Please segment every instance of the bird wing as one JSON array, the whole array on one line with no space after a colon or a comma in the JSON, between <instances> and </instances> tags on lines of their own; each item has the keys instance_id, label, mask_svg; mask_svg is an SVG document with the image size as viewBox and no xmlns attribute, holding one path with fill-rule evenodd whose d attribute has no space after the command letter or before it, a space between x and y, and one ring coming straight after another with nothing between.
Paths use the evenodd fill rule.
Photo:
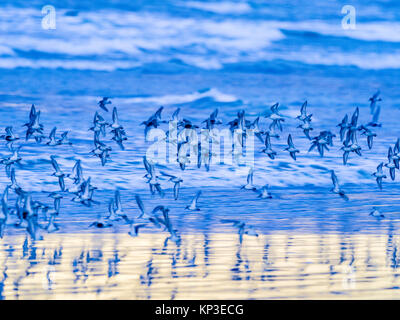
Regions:
<instances>
[{"instance_id":1,"label":"bird wing","mask_svg":"<svg viewBox=\"0 0 400 320\"><path fill-rule=\"evenodd\" d=\"M300 110L302 116L306 117L307 115L306 111L307 103L307 99L303 104Z\"/></svg>"},{"instance_id":2,"label":"bird wing","mask_svg":"<svg viewBox=\"0 0 400 320\"><path fill-rule=\"evenodd\" d=\"M62 191L65 191L65 185L64 178L65 177L61 176L59 178L59 184Z\"/></svg>"},{"instance_id":3,"label":"bird wing","mask_svg":"<svg viewBox=\"0 0 400 320\"><path fill-rule=\"evenodd\" d=\"M93 124L95 125L97 123L99 116L98 112L96 110L93 120Z\"/></svg>"},{"instance_id":4,"label":"bird wing","mask_svg":"<svg viewBox=\"0 0 400 320\"><path fill-rule=\"evenodd\" d=\"M115 107L113 108L112 119L114 123L117 123L118 121L118 117L117 108Z\"/></svg>"},{"instance_id":5,"label":"bird wing","mask_svg":"<svg viewBox=\"0 0 400 320\"><path fill-rule=\"evenodd\" d=\"M353 114L351 122L352 125L355 126L357 125L359 113L359 108L357 107Z\"/></svg>"},{"instance_id":6,"label":"bird wing","mask_svg":"<svg viewBox=\"0 0 400 320\"><path fill-rule=\"evenodd\" d=\"M75 175L79 174L78 173L78 171L82 170L80 168L80 161L78 158L75 163L72 170Z\"/></svg>"},{"instance_id":7,"label":"bird wing","mask_svg":"<svg viewBox=\"0 0 400 320\"><path fill-rule=\"evenodd\" d=\"M392 147L389 147L388 154L388 158L389 162L391 162L393 157L393 152Z\"/></svg>"},{"instance_id":8,"label":"bird wing","mask_svg":"<svg viewBox=\"0 0 400 320\"><path fill-rule=\"evenodd\" d=\"M145 156L143 157L143 161L146 171L150 174L152 174L151 167L150 163L148 162Z\"/></svg>"},{"instance_id":9,"label":"bird wing","mask_svg":"<svg viewBox=\"0 0 400 320\"><path fill-rule=\"evenodd\" d=\"M379 119L380 111L380 105L379 105L375 108L375 112L374 112L372 121L373 123L377 123Z\"/></svg>"},{"instance_id":10,"label":"bird wing","mask_svg":"<svg viewBox=\"0 0 400 320\"><path fill-rule=\"evenodd\" d=\"M332 170L331 172L331 176L332 182L335 188L337 187L338 189L339 185L338 179L334 171Z\"/></svg>"},{"instance_id":11,"label":"bird wing","mask_svg":"<svg viewBox=\"0 0 400 320\"><path fill-rule=\"evenodd\" d=\"M342 120L341 123L340 122L337 126L342 128L343 129L344 129L348 122L348 115L346 114Z\"/></svg>"},{"instance_id":12,"label":"bird wing","mask_svg":"<svg viewBox=\"0 0 400 320\"><path fill-rule=\"evenodd\" d=\"M197 207L197 201L201 193L201 191L198 191L194 197L193 198L191 202L191 206L196 207Z\"/></svg>"},{"instance_id":13,"label":"bird wing","mask_svg":"<svg viewBox=\"0 0 400 320\"><path fill-rule=\"evenodd\" d=\"M258 138L261 143L265 144L265 142L264 138L263 138L261 133L259 132L255 132L255 136Z\"/></svg>"},{"instance_id":14,"label":"bird wing","mask_svg":"<svg viewBox=\"0 0 400 320\"><path fill-rule=\"evenodd\" d=\"M346 138L344 144L345 146L349 146L349 145L353 139L353 137L354 133L351 130L347 131L346 136Z\"/></svg>"},{"instance_id":15,"label":"bird wing","mask_svg":"<svg viewBox=\"0 0 400 320\"><path fill-rule=\"evenodd\" d=\"M36 109L34 105L35 104L32 104L29 116L30 121L33 122L35 120L36 114Z\"/></svg>"},{"instance_id":16,"label":"bird wing","mask_svg":"<svg viewBox=\"0 0 400 320\"><path fill-rule=\"evenodd\" d=\"M344 152L343 157L343 163L346 164L347 164L348 159L349 155L349 152Z\"/></svg>"},{"instance_id":17,"label":"bird wing","mask_svg":"<svg viewBox=\"0 0 400 320\"><path fill-rule=\"evenodd\" d=\"M252 166L249 170L249 172L247 178L247 182L248 184L252 184L253 182L253 169Z\"/></svg>"},{"instance_id":18,"label":"bird wing","mask_svg":"<svg viewBox=\"0 0 400 320\"><path fill-rule=\"evenodd\" d=\"M177 120L179 112L180 112L180 108L178 107L174 112L172 115L172 119L175 120Z\"/></svg>"},{"instance_id":19,"label":"bird wing","mask_svg":"<svg viewBox=\"0 0 400 320\"><path fill-rule=\"evenodd\" d=\"M13 185L16 184L15 170L14 167L11 169L10 176L10 178Z\"/></svg>"},{"instance_id":20,"label":"bird wing","mask_svg":"<svg viewBox=\"0 0 400 320\"><path fill-rule=\"evenodd\" d=\"M161 175L166 176L172 178L177 178L177 177L172 175L160 170L159 173L160 171Z\"/></svg>"},{"instance_id":21,"label":"bird wing","mask_svg":"<svg viewBox=\"0 0 400 320\"><path fill-rule=\"evenodd\" d=\"M196 202L197 202L199 198L202 193L201 189L200 191L197 192L195 198Z\"/></svg>"},{"instance_id":22,"label":"bird wing","mask_svg":"<svg viewBox=\"0 0 400 320\"><path fill-rule=\"evenodd\" d=\"M58 164L54 157L54 156L49 157L51 158L51 162L53 167L55 171L60 171L59 165Z\"/></svg>"},{"instance_id":23,"label":"bird wing","mask_svg":"<svg viewBox=\"0 0 400 320\"><path fill-rule=\"evenodd\" d=\"M397 153L400 151L400 138L398 138L394 147L394 152Z\"/></svg>"},{"instance_id":24,"label":"bird wing","mask_svg":"<svg viewBox=\"0 0 400 320\"><path fill-rule=\"evenodd\" d=\"M210 120L215 120L217 118L218 112L218 108L216 109L212 112L210 116Z\"/></svg>"},{"instance_id":25,"label":"bird wing","mask_svg":"<svg viewBox=\"0 0 400 320\"><path fill-rule=\"evenodd\" d=\"M51 131L49 137L49 139L53 140L54 138L55 140L55 136L57 128L55 126Z\"/></svg>"},{"instance_id":26,"label":"bird wing","mask_svg":"<svg viewBox=\"0 0 400 320\"><path fill-rule=\"evenodd\" d=\"M287 142L289 147L291 148L295 147L294 146L291 134L289 134Z\"/></svg>"},{"instance_id":27,"label":"bird wing","mask_svg":"<svg viewBox=\"0 0 400 320\"><path fill-rule=\"evenodd\" d=\"M154 117L157 118L161 119L161 113L164 107L162 106L155 112Z\"/></svg>"},{"instance_id":28,"label":"bird wing","mask_svg":"<svg viewBox=\"0 0 400 320\"><path fill-rule=\"evenodd\" d=\"M252 124L253 128L258 128L259 121L260 117L257 117L253 122Z\"/></svg>"},{"instance_id":29,"label":"bird wing","mask_svg":"<svg viewBox=\"0 0 400 320\"><path fill-rule=\"evenodd\" d=\"M272 106L271 107L271 112L273 113L277 113L278 111L279 103L277 103Z\"/></svg>"},{"instance_id":30,"label":"bird wing","mask_svg":"<svg viewBox=\"0 0 400 320\"><path fill-rule=\"evenodd\" d=\"M372 99L376 100L380 94L380 90L379 90L373 95Z\"/></svg>"},{"instance_id":31,"label":"bird wing","mask_svg":"<svg viewBox=\"0 0 400 320\"><path fill-rule=\"evenodd\" d=\"M317 141L313 141L311 144L310 148L309 148L308 152L311 152L318 144L318 142Z\"/></svg>"},{"instance_id":32,"label":"bird wing","mask_svg":"<svg viewBox=\"0 0 400 320\"><path fill-rule=\"evenodd\" d=\"M137 194L136 193L135 198L136 202L139 208L142 213L143 215L145 211L144 210L144 206L142 201L139 195ZM154 214L154 209L153 212Z\"/></svg>"},{"instance_id":33,"label":"bird wing","mask_svg":"<svg viewBox=\"0 0 400 320\"><path fill-rule=\"evenodd\" d=\"M369 149L371 149L373 145L373 137L372 136L368 136L367 138L367 142Z\"/></svg>"},{"instance_id":34,"label":"bird wing","mask_svg":"<svg viewBox=\"0 0 400 320\"><path fill-rule=\"evenodd\" d=\"M175 183L174 186L174 199L177 200L179 196L179 193L180 183Z\"/></svg>"},{"instance_id":35,"label":"bird wing","mask_svg":"<svg viewBox=\"0 0 400 320\"><path fill-rule=\"evenodd\" d=\"M271 147L270 134L268 131L266 134L265 141L265 145L267 149Z\"/></svg>"},{"instance_id":36,"label":"bird wing","mask_svg":"<svg viewBox=\"0 0 400 320\"><path fill-rule=\"evenodd\" d=\"M106 151L102 151L104 152L100 152L102 153L100 154L102 166L104 166L106 164L107 160L107 153Z\"/></svg>"},{"instance_id":37,"label":"bird wing","mask_svg":"<svg viewBox=\"0 0 400 320\"><path fill-rule=\"evenodd\" d=\"M164 206L158 206L154 208L152 212L154 214L158 212L159 211L164 212L165 209Z\"/></svg>"}]
</instances>

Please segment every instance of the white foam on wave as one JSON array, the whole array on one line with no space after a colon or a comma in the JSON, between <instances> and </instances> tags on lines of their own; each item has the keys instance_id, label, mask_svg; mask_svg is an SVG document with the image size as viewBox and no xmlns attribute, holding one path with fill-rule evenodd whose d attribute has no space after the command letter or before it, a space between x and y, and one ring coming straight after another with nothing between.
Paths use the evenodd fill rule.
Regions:
<instances>
[{"instance_id":1,"label":"white foam on wave","mask_svg":"<svg viewBox=\"0 0 400 320\"><path fill-rule=\"evenodd\" d=\"M61 68L65 69L82 70L109 71L113 71L116 69L127 69L136 67L141 64L127 61L113 61L109 63L105 62L100 63L92 60L87 59L71 60L49 59L39 59L35 60L24 58L2 58L0 61L0 68L7 69L12 69L16 68L21 67L36 69L45 68L54 69Z\"/></svg>"},{"instance_id":2,"label":"white foam on wave","mask_svg":"<svg viewBox=\"0 0 400 320\"><path fill-rule=\"evenodd\" d=\"M152 96L146 97L117 98L113 99L115 103L153 103L161 105L176 104L191 102L204 98L208 97L212 98L217 102L233 102L238 100L235 96L227 94L220 92L217 88L212 88L208 90L203 92L196 92L187 94L177 95Z\"/></svg>"},{"instance_id":3,"label":"white foam on wave","mask_svg":"<svg viewBox=\"0 0 400 320\"><path fill-rule=\"evenodd\" d=\"M313 48L313 51L308 48L304 48L301 50L296 52L270 53L265 54L263 59L270 61L277 59L282 59L288 61L293 61L313 65L338 66L355 66L362 69L376 70L387 69L400 68L400 50L389 53L363 52L358 53L337 51L332 50L328 51L318 48Z\"/></svg>"},{"instance_id":4,"label":"white foam on wave","mask_svg":"<svg viewBox=\"0 0 400 320\"><path fill-rule=\"evenodd\" d=\"M13 55L15 54L13 50L10 48L6 46L2 45L0 45L0 55Z\"/></svg>"},{"instance_id":5,"label":"white foam on wave","mask_svg":"<svg viewBox=\"0 0 400 320\"><path fill-rule=\"evenodd\" d=\"M391 21L392 22L385 21L356 23L355 29L343 29L339 18L337 24L333 24L318 20L294 22L277 22L277 28L289 30L314 32L323 35L342 37L368 41L400 42L400 23Z\"/></svg>"},{"instance_id":6,"label":"white foam on wave","mask_svg":"<svg viewBox=\"0 0 400 320\"><path fill-rule=\"evenodd\" d=\"M181 4L187 7L215 13L222 14L243 14L252 11L252 9L247 3L241 2L205 2L191 1L186 2Z\"/></svg>"}]
</instances>

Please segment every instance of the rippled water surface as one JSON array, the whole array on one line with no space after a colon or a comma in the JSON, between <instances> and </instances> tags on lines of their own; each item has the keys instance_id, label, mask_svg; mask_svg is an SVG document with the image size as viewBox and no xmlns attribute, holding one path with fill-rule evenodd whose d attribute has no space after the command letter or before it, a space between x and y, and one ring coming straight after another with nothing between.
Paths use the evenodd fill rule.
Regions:
<instances>
[{"instance_id":1,"label":"rippled water surface","mask_svg":"<svg viewBox=\"0 0 400 320\"><path fill-rule=\"evenodd\" d=\"M16 228L17 216L10 214L0 246L0 298L5 299L237 299L399 298L398 257L400 205L397 170L395 181L384 179L383 190L379 190L372 174L380 162L386 162L388 146L393 146L400 134L400 56L400 4L394 1L355 1L357 25L355 30L343 30L341 9L346 1L301 1L295 5L286 1L226 1L222 3L206 1L57 1L57 29L44 31L41 26L41 1L5 1L0 4L0 131L10 124L21 138L14 146L20 145L22 161L15 168L17 183L35 199L52 207L48 192L60 190L49 158L54 154L63 172L70 173L76 159L82 160L83 175L96 187L93 206L87 207L71 201L73 195L65 192L57 222L59 230L53 234L41 229L43 240L33 242L24 228ZM271 105L279 100L285 120L280 139L272 139L272 147L278 154L273 161L260 152L264 146L255 139L254 184L259 187L269 184L272 199L259 199L255 192L239 189L245 183L249 168L232 164L212 165L209 171L191 164L183 172L177 164L158 165L156 169L179 175L183 180L179 200L173 200L173 185L166 179L160 181L166 196L150 195L146 182L142 159L151 143L144 140L144 127L139 125L163 105L162 119L167 121L179 106L181 116L199 125L218 107L223 129L243 108L250 122L259 116L261 129L269 128L270 120L265 117ZM165 242L168 234L147 224L135 238L128 235L129 226L120 221L105 229L88 228L100 215L107 216L109 201L117 187L120 191L124 214L141 224L134 194L140 194L147 212L159 205L169 206L172 223L182 238L181 243ZM352 154L346 167L342 163L342 154L337 125L346 114L351 115L357 105L360 109L360 124L371 121L368 98L379 88L381 92L381 128L374 128L377 134L372 151L368 149L365 137L359 136L362 158ZM93 144L92 121L96 110L109 122L112 114L100 110L97 103L102 96L110 97L128 137L123 151L112 141L109 133L102 140L112 148L110 161L103 167L99 159L90 155ZM58 138L61 132L68 130L71 144L53 147L25 140L25 126L32 103L40 112L45 135L56 125ZM306 99L314 128L312 135L328 129L336 134L333 147L321 158L315 150L308 153L310 142L298 127L299 108ZM334 170L351 201L346 202L331 192L330 170ZM245 235L241 244L237 228L222 219L242 220L256 231L259 237ZM300 152L296 162L284 150L289 132ZM200 189L199 211L184 210ZM4 189L10 180L1 164L0 191ZM375 205L385 215L381 220L368 215ZM10 156L4 140L0 144L0 158ZM46 226L46 217L39 214L39 225ZM14 205L16 197L10 191L9 206Z\"/></svg>"}]
</instances>

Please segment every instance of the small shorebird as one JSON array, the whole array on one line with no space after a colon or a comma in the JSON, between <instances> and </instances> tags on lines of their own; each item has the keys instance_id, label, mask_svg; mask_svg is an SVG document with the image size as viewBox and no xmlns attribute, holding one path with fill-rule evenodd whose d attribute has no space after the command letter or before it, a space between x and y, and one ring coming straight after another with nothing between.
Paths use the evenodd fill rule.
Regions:
<instances>
[{"instance_id":1,"label":"small shorebird","mask_svg":"<svg viewBox=\"0 0 400 320\"><path fill-rule=\"evenodd\" d=\"M306 100L301 107L300 111L300 115L295 118L298 119L304 122L311 122L311 120L312 114L307 115L307 100Z\"/></svg>"},{"instance_id":2,"label":"small shorebird","mask_svg":"<svg viewBox=\"0 0 400 320\"><path fill-rule=\"evenodd\" d=\"M390 176L393 182L395 179L395 175L396 165L393 159L393 152L392 147L389 147L388 154L388 163L384 164L384 166L388 168L390 173Z\"/></svg>"},{"instance_id":3,"label":"small shorebird","mask_svg":"<svg viewBox=\"0 0 400 320\"><path fill-rule=\"evenodd\" d=\"M372 209L373 209L370 213L369 215L377 218L384 218L384 215L379 211L377 207L373 207Z\"/></svg>"},{"instance_id":4,"label":"small shorebird","mask_svg":"<svg viewBox=\"0 0 400 320\"><path fill-rule=\"evenodd\" d=\"M295 147L293 143L292 137L290 133L288 136L287 144L289 145L284 150L288 151L291 157L295 160L296 160L296 153L297 153L301 152L297 149Z\"/></svg>"},{"instance_id":5,"label":"small shorebird","mask_svg":"<svg viewBox=\"0 0 400 320\"><path fill-rule=\"evenodd\" d=\"M249 172L247 176L247 183L240 188L242 189L251 190L255 190L256 188L253 183L253 169L254 168L250 167Z\"/></svg>"},{"instance_id":6,"label":"small shorebird","mask_svg":"<svg viewBox=\"0 0 400 320\"><path fill-rule=\"evenodd\" d=\"M272 122L270 126L270 130L272 128L278 128L281 132L282 130L282 122L286 121L285 120L281 114L280 114L278 109L279 107L279 103L277 103L270 107L270 114L267 116L265 116L269 118L273 121Z\"/></svg>"},{"instance_id":7,"label":"small shorebird","mask_svg":"<svg viewBox=\"0 0 400 320\"><path fill-rule=\"evenodd\" d=\"M349 128L348 117L347 113L343 119L342 119L341 123L338 124L337 127L340 127L340 140L343 141L347 131Z\"/></svg>"},{"instance_id":8,"label":"small shorebird","mask_svg":"<svg viewBox=\"0 0 400 320\"><path fill-rule=\"evenodd\" d=\"M269 185L267 184L259 189L253 190L259 194L258 197L258 198L267 199L271 199L272 197L272 196L268 189L269 189Z\"/></svg>"},{"instance_id":9,"label":"small shorebird","mask_svg":"<svg viewBox=\"0 0 400 320\"><path fill-rule=\"evenodd\" d=\"M380 92L380 90L376 90L378 91L370 98L369 97L370 105L370 111L372 115L375 111L375 107L377 102L382 101L382 100L383 99L379 98Z\"/></svg>"},{"instance_id":10,"label":"small shorebird","mask_svg":"<svg viewBox=\"0 0 400 320\"><path fill-rule=\"evenodd\" d=\"M65 186L64 177L65 175L61 170L55 158L56 157L52 155L51 157L50 155L52 165L55 171L52 175L58 178L59 182L59 185L61 189L61 191L65 191Z\"/></svg>"},{"instance_id":11,"label":"small shorebird","mask_svg":"<svg viewBox=\"0 0 400 320\"><path fill-rule=\"evenodd\" d=\"M200 209L199 209L197 204L198 202L198 200L202 192L201 193L201 189L199 192L198 190L196 194L193 198L190 205L186 206L186 209L193 211L200 211Z\"/></svg>"},{"instance_id":12,"label":"small shorebird","mask_svg":"<svg viewBox=\"0 0 400 320\"><path fill-rule=\"evenodd\" d=\"M335 170L331 170L331 177L333 185L333 189L332 187L331 191L332 192L339 195L341 198L347 201L349 200L348 196L346 195L344 191L340 188L338 179L334 171Z\"/></svg>"},{"instance_id":13,"label":"small shorebird","mask_svg":"<svg viewBox=\"0 0 400 320\"><path fill-rule=\"evenodd\" d=\"M382 190L382 183L383 179L386 179L387 177L383 172L383 162L377 166L377 171L375 173L371 174L376 177L376 181L380 190Z\"/></svg>"},{"instance_id":14,"label":"small shorebird","mask_svg":"<svg viewBox=\"0 0 400 320\"><path fill-rule=\"evenodd\" d=\"M271 159L274 160L277 154L271 147L270 134L269 132L266 132L265 141L264 140L265 146L265 148L261 151L264 153Z\"/></svg>"},{"instance_id":15,"label":"small shorebird","mask_svg":"<svg viewBox=\"0 0 400 320\"><path fill-rule=\"evenodd\" d=\"M98 103L99 107L105 111L108 112L108 110L106 106L106 105L111 104L111 102L108 97L103 97Z\"/></svg>"},{"instance_id":16,"label":"small shorebird","mask_svg":"<svg viewBox=\"0 0 400 320\"><path fill-rule=\"evenodd\" d=\"M172 175L166 173L162 171L159 172L164 176L169 177L169 182L170 180L173 184L174 182L174 199L177 200L179 195L180 184L183 182L183 179L179 177Z\"/></svg>"}]
</instances>

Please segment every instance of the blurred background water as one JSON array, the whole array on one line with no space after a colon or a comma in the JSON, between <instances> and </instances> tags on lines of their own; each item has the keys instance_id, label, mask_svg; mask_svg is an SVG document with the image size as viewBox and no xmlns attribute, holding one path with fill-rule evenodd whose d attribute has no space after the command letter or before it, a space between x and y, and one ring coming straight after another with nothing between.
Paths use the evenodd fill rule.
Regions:
<instances>
[{"instance_id":1,"label":"blurred background water","mask_svg":"<svg viewBox=\"0 0 400 320\"><path fill-rule=\"evenodd\" d=\"M341 9L348 2L288 1L94 1L13 1L3 0L0 9L0 130L11 124L21 137L32 102L39 108L46 135L55 126L61 131L68 130L72 146L52 147L21 141L21 165L16 168L17 181L23 189L34 192L34 198L51 203L41 191L54 191L59 188L49 160L53 153L64 171L69 172L76 159L81 159L85 177L91 176L99 204L88 209L63 198L58 234L46 235L42 243L29 242L27 252L37 250L34 265L40 266L39 279L24 269L30 266L29 253L23 258L25 231L7 227L0 252L9 275L2 281L3 298L33 298L37 292L41 297L168 298L210 298L203 286L216 285L215 298L267 298L372 297L396 297L397 237L399 209L397 182L385 181L383 191L379 190L371 174L379 163L386 160L387 149L399 137L400 101L400 4L395 1L352 1L356 11L356 30L343 30ZM162 182L167 193L164 199L149 196L141 158L147 149L141 124L163 104L163 118L168 119L176 107L180 107L182 116L199 125L216 107L225 126L243 108L249 121L261 116L260 126L266 128L270 121L262 117L274 102L280 102L285 119L282 137L271 142L278 155L274 162L261 153L256 154L254 183L259 186L269 183L274 199L261 201L251 192L240 190L246 179L247 167L225 165L213 166L209 172L190 166L182 172L176 164L162 168L183 176L182 195L178 201L173 201L171 183ZM182 248L168 248L158 267L162 272L147 285L140 280L153 256L161 249L164 235L146 227L138 239L128 238L126 225L98 231L86 228L101 213L106 213L108 201L115 188L120 188L125 211L134 218L139 212L134 201L134 193L140 193L148 209L162 203L171 207L171 217L183 238ZM351 156L347 166L342 165L341 142L336 138L330 151L322 159L315 151L308 153L309 144L295 118L303 101L308 100L308 111L313 114L314 135L323 130L337 131L336 126L346 113L350 114L358 105L362 124L370 120L368 99L378 89L382 91L381 122L372 150L368 150L365 139L360 140L363 157ZM128 136L124 152L112 141L111 160L103 168L98 158L91 157L93 134L89 131L98 100L104 96L110 96ZM92 285L73 281L76 258L89 268L86 256L90 250L105 251L89 279L94 278ZM240 247L234 228L219 222L221 218L241 219L254 226L261 237L247 239ZM202 261L174 278L172 259L181 250L197 251ZM347 203L331 193L330 169L335 170L351 200ZM42 30L43 5L56 6L56 30ZM115 283L107 279L107 264L115 253L121 256L122 267ZM296 163L283 151L289 132L300 152ZM343 287L341 272L331 271L345 266L356 277L356 287ZM201 189L200 212L187 213L184 209L196 191ZM41 286L49 265L55 268L55 289ZM269 245L275 252L274 268L266 267L263 257ZM67 251L59 265L47 262L58 247ZM377 205L386 216L381 221L367 215ZM5 170L0 170L0 183L4 188L8 181ZM10 154L3 143L0 151L3 156ZM139 263L136 258L130 250L143 254ZM256 141L256 151L263 145ZM137 281L128 285L130 277ZM76 241L85 238L85 245ZM112 116L103 112L109 121Z\"/></svg>"}]
</instances>

